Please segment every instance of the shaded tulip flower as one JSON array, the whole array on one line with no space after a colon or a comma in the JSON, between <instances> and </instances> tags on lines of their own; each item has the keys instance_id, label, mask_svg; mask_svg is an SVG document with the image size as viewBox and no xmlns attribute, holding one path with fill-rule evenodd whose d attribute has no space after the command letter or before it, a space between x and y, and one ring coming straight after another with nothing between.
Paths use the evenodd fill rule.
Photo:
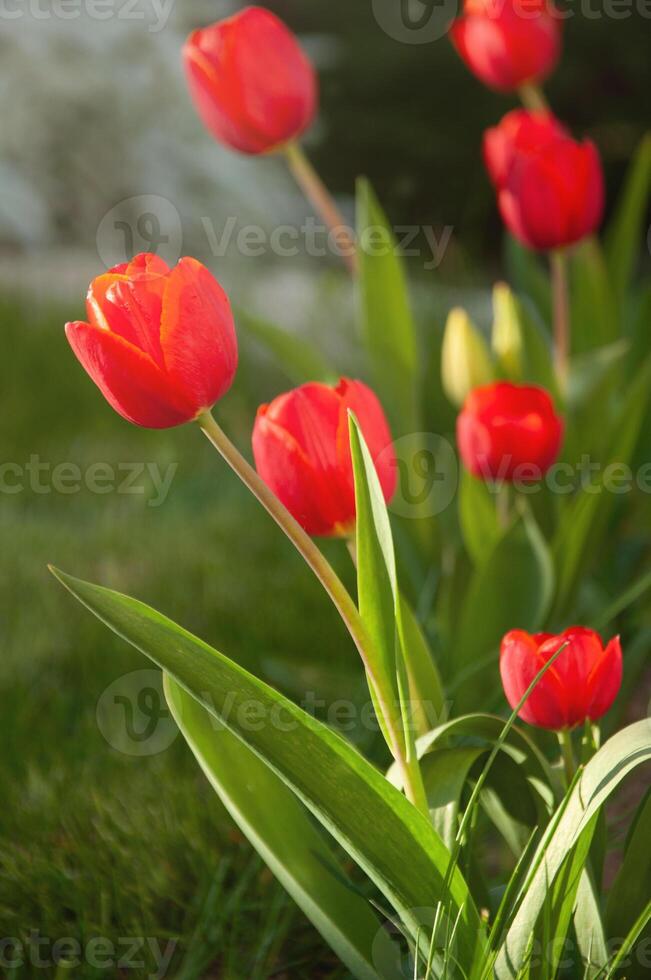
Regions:
<instances>
[{"instance_id":1,"label":"shaded tulip flower","mask_svg":"<svg viewBox=\"0 0 651 980\"><path fill-rule=\"evenodd\" d=\"M614 638L605 647L598 633L583 627L571 627L559 635L541 634L531 635L521 630L515 630L507 634L502 641L500 656L500 671L506 697L511 707L515 708L539 672L564 643L568 644L540 680L520 711L519 717L529 724L556 731L571 729L590 721L596 721L610 709L619 691L622 680L622 652L619 637Z\"/></svg>"},{"instance_id":2,"label":"shaded tulip flower","mask_svg":"<svg viewBox=\"0 0 651 980\"><path fill-rule=\"evenodd\" d=\"M258 473L307 533L317 536L335 536L350 533L354 526L356 514L353 471L349 440L349 409L355 415L376 466L385 499L389 501L396 490L397 472L390 430L379 401L373 392L360 381L341 379L334 388L322 383L308 383L278 397L272 403L259 407L253 431L253 452Z\"/></svg>"},{"instance_id":3,"label":"shaded tulip flower","mask_svg":"<svg viewBox=\"0 0 651 980\"><path fill-rule=\"evenodd\" d=\"M297 138L310 124L315 116L317 100L317 85L315 71L294 35L279 18L266 9L253 6L208 27L194 31L187 40L183 50L183 60L191 95L203 123L218 141L238 151L249 154L267 153Z\"/></svg>"},{"instance_id":4,"label":"shaded tulip flower","mask_svg":"<svg viewBox=\"0 0 651 980\"><path fill-rule=\"evenodd\" d=\"M504 222L513 235L528 247L538 250L557 249L577 242L596 231L601 221L604 208L604 179L598 151L591 141L578 142L566 137L559 137L551 140L534 152L517 153L502 186L498 190L499 207Z\"/></svg>"},{"instance_id":5,"label":"shaded tulip flower","mask_svg":"<svg viewBox=\"0 0 651 980\"><path fill-rule=\"evenodd\" d=\"M182 258L172 271L163 260L152 254L142 254L93 280L87 295L88 322L74 322L66 324L66 335L77 358L113 408L126 419L138 425L151 428L173 427L192 420L222 397L231 386L237 367L237 344L230 304L224 291L209 271L194 258Z\"/></svg>"},{"instance_id":6,"label":"shaded tulip flower","mask_svg":"<svg viewBox=\"0 0 651 980\"><path fill-rule=\"evenodd\" d=\"M538 152L556 138L569 136L568 130L550 112L519 109L507 113L497 126L491 127L485 132L483 140L483 154L484 162L490 178L495 187L499 189L505 185L514 162L519 155Z\"/></svg>"},{"instance_id":7,"label":"shaded tulip flower","mask_svg":"<svg viewBox=\"0 0 651 980\"><path fill-rule=\"evenodd\" d=\"M511 91L523 85L539 82L552 72L560 55L562 22L548 0L465 0L462 15L453 22L450 31L452 41L459 54L471 71L486 85L499 91Z\"/></svg>"},{"instance_id":8,"label":"shaded tulip flower","mask_svg":"<svg viewBox=\"0 0 651 980\"><path fill-rule=\"evenodd\" d=\"M551 396L544 388L501 382L472 390L457 420L457 443L464 465L474 475L488 481L537 482L557 459L561 448L563 433L563 421L556 413Z\"/></svg>"}]
</instances>

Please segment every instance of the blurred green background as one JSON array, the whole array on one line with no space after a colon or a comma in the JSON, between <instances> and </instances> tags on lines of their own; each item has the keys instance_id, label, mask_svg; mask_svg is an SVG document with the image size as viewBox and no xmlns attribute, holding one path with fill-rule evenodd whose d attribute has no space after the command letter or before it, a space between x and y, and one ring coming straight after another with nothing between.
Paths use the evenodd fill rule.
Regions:
<instances>
[{"instance_id":1,"label":"blurred green background","mask_svg":"<svg viewBox=\"0 0 651 980\"><path fill-rule=\"evenodd\" d=\"M155 434L130 427L110 410L76 363L63 337L62 322L82 315L84 290L116 243L97 236L104 216L122 202L154 194L171 203L183 230L183 250L209 262L237 303L312 335L342 365L356 365L350 289L333 261L211 255L203 217L218 227L230 214L271 227L308 213L277 160L242 160L214 146L191 112L177 60L186 30L230 12L237 4L194 2L172 5L165 26L151 32L155 17L142 0L143 19L3 20L0 48L6 106L0 138L0 324L4 353L0 363L0 441L4 483L0 492L2 648L0 674L0 937L35 938L149 937L174 944L169 977L342 977L333 957L234 830L179 737L138 758L121 752L110 732L125 722L119 710L102 726L102 696L117 680L148 665L67 597L45 570L48 563L141 597L299 700L309 691L331 704L342 692L363 701L365 684L353 650L334 612L292 549L192 427ZM515 103L484 90L463 67L445 38L423 45L399 43L381 30L370 3L278 2L268 4L300 32L321 69L322 111L307 148L349 215L355 176L369 175L393 222L453 227L452 240L439 269L429 272L413 260L423 331L431 341L453 299L486 309L490 280L500 271L501 229L478 154L482 130ZM550 100L569 125L598 141L613 191L648 120L649 20L632 7L629 18L574 16L567 24L565 56L549 87ZM220 415L238 443L247 450L256 405L288 385L254 344L243 336L242 369ZM148 463L174 468L170 492L160 507L150 481L138 477L135 493L54 492L52 468L68 462L85 474L98 461L117 468ZM69 976L71 970L23 963L2 968L8 977ZM328 544L327 552L348 582L351 574L342 548ZM74 977L119 976L120 970L83 965ZM147 947L144 967L122 971L129 976L149 975L156 967ZM154 691L137 724L163 711ZM29 464L46 466L32 486ZM375 749L368 735L357 733L365 749Z\"/></svg>"}]
</instances>

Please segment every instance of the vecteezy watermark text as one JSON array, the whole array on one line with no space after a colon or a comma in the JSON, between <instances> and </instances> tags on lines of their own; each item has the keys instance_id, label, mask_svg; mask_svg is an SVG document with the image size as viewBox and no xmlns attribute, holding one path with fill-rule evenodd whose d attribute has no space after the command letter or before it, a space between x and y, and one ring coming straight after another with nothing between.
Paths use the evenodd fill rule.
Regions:
<instances>
[{"instance_id":1,"label":"vecteezy watermark text","mask_svg":"<svg viewBox=\"0 0 651 980\"><path fill-rule=\"evenodd\" d=\"M394 225L390 235L385 227L371 225L358 235L353 227L344 224L332 229L311 216L296 224L281 224L269 229L258 224L242 224L237 216L232 215L218 221L210 215L203 215L199 221L209 251L216 259L231 253L247 258L259 258L266 255L294 259L302 254L314 258L347 258L358 252L374 256L397 254L421 262L424 269L430 272L440 266L452 241L454 227L448 224L438 228L428 225ZM107 268L131 260L136 253L144 251L157 254L170 265L175 265L183 253L184 227L179 211L167 198L152 194L144 194L122 200L112 207L103 217L98 227L96 239L98 255Z\"/></svg>"},{"instance_id":2,"label":"vecteezy watermark text","mask_svg":"<svg viewBox=\"0 0 651 980\"><path fill-rule=\"evenodd\" d=\"M26 938L10 937L0 937L0 968L10 971L21 970L25 966L46 970L61 966L68 969L76 969L85 964L94 970L111 971L111 975L116 975L122 971L137 970L149 980L164 980L177 945L177 940L171 939L164 943L153 937L120 937L113 939L103 936L92 937L82 944L76 937L67 936L54 939L42 935L38 929L31 929ZM150 964L154 966L154 972L142 973Z\"/></svg>"},{"instance_id":3,"label":"vecteezy watermark text","mask_svg":"<svg viewBox=\"0 0 651 980\"><path fill-rule=\"evenodd\" d=\"M83 468L76 463L67 461L55 463L43 460L38 454L33 454L24 462L7 461L0 463L0 495L12 496L27 492L39 495L74 495L84 491L100 495L116 494L147 496L147 506L154 508L161 506L167 498L179 463L173 462L165 466L152 462L125 462L114 464L100 461L94 462Z\"/></svg>"},{"instance_id":4,"label":"vecteezy watermark text","mask_svg":"<svg viewBox=\"0 0 651 980\"><path fill-rule=\"evenodd\" d=\"M101 22L111 20L137 22L147 25L146 29L150 34L158 33L165 28L169 20L175 0L0 0L0 21L17 21L21 19L29 19L37 21L48 21L52 20L71 21L86 17L91 20Z\"/></svg>"}]
</instances>

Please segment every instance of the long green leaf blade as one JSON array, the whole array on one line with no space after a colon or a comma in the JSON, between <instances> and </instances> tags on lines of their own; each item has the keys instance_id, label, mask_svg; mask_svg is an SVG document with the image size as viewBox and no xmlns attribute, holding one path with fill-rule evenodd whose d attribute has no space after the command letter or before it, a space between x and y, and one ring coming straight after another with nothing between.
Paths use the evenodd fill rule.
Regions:
<instances>
[{"instance_id":1,"label":"long green leaf blade","mask_svg":"<svg viewBox=\"0 0 651 980\"><path fill-rule=\"evenodd\" d=\"M461 911L458 954L464 970L469 973L484 951L485 931L464 879L457 869L451 876L449 890L443 891L449 853L431 825L382 775L338 735L238 665L151 608L131 598L55 571L62 584L107 626L153 660L241 740L280 777L367 874L392 905L414 939L422 922L418 911L443 902L453 917ZM261 728L242 721L252 701L257 707L258 716L268 720Z\"/></svg>"},{"instance_id":2,"label":"long green leaf blade","mask_svg":"<svg viewBox=\"0 0 651 980\"><path fill-rule=\"evenodd\" d=\"M366 900L329 868L333 863L333 856L299 801L271 769L223 725L219 725L206 709L169 676L165 674L164 685L167 701L174 718L206 776L236 823L275 875L355 977L361 980L376 980L390 974L377 968L381 925Z\"/></svg>"}]
</instances>

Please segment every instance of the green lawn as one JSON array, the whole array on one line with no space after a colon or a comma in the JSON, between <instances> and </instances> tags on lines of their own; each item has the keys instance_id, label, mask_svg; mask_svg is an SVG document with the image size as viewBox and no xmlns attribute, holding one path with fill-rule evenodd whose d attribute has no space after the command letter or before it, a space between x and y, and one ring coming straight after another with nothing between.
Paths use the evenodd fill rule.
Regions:
<instances>
[{"instance_id":1,"label":"green lawn","mask_svg":"<svg viewBox=\"0 0 651 980\"><path fill-rule=\"evenodd\" d=\"M142 733L151 718L155 734L142 742L142 758L116 750L129 709L109 699L108 720L98 726L98 701L111 683L149 664L80 608L47 573L47 563L141 597L298 699L307 691L329 700L342 690L363 692L363 679L353 650L333 610L303 564L253 500L248 497L195 428L153 434L127 425L107 407L67 349L59 312L44 314L8 301L0 309L4 352L0 373L3 409L0 421L4 470L0 495L2 647L0 662L0 936L21 940L23 965L0 970L10 976L138 977L154 974L161 956L173 955L165 975L182 979L344 976L317 935L237 833L156 698L156 672L144 677L154 687L133 725ZM143 493L54 492L52 467L65 461L76 465L83 479L94 462L108 463L122 477L125 464L178 464L167 499L160 507L149 506L155 494L149 483ZM251 356L223 410L225 423L245 449L256 403L283 384ZM79 968L37 965L66 950L65 937L76 939L83 951ZM25 468L34 455L42 465L38 484ZM332 545L332 554L347 575L346 557ZM106 937L106 947L87 946L94 937ZM0 951L10 961L16 950L9 944ZM23 491L6 492L22 480Z\"/></svg>"}]
</instances>

